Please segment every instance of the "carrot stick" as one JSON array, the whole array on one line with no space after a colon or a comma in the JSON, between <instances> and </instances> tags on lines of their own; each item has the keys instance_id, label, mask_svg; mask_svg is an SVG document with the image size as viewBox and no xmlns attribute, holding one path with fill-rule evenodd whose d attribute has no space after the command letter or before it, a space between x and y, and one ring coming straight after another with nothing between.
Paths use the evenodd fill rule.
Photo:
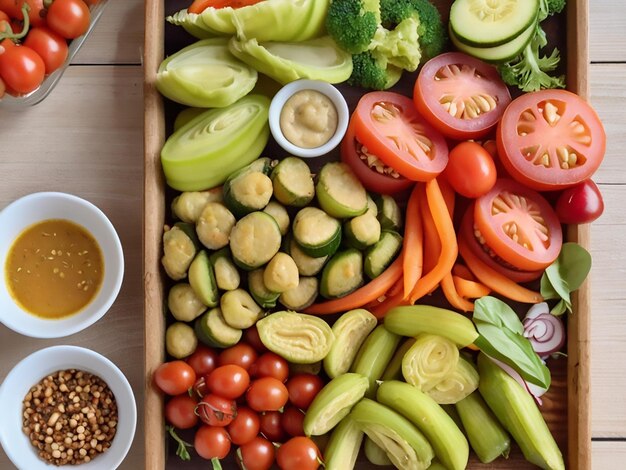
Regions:
<instances>
[{"instance_id":1,"label":"carrot stick","mask_svg":"<svg viewBox=\"0 0 626 470\"><path fill-rule=\"evenodd\" d=\"M452 273L454 277L455 276L461 277L465 279L474 281L476 279L469 269L464 265L456 262L452 269Z\"/></svg>"},{"instance_id":2,"label":"carrot stick","mask_svg":"<svg viewBox=\"0 0 626 470\"><path fill-rule=\"evenodd\" d=\"M417 183L414 187L408 200L407 204L403 245L402 251L403 261L403 282L404 298L408 297L411 291L415 286L422 274L423 264L423 237L422 218L420 213L419 200L421 193L419 189L421 183Z\"/></svg>"},{"instance_id":3,"label":"carrot stick","mask_svg":"<svg viewBox=\"0 0 626 470\"><path fill-rule=\"evenodd\" d=\"M441 250L437 263L434 268L419 280L409 298L411 304L431 291L443 278L446 274L450 272L456 260L458 253L458 249L455 232L452 219L448 210L436 179L433 179L426 183L426 192L429 208L440 240Z\"/></svg>"},{"instance_id":4,"label":"carrot stick","mask_svg":"<svg viewBox=\"0 0 626 470\"><path fill-rule=\"evenodd\" d=\"M385 295L387 296L385 297L390 297L394 296L398 294L403 291L404 285L404 276L402 276L396 283L392 285Z\"/></svg>"},{"instance_id":5,"label":"carrot stick","mask_svg":"<svg viewBox=\"0 0 626 470\"><path fill-rule=\"evenodd\" d=\"M487 295L492 291L489 287L482 283L466 279L460 276L452 275L452 279L456 290L459 295L464 298L474 299L482 297Z\"/></svg>"},{"instance_id":6,"label":"carrot stick","mask_svg":"<svg viewBox=\"0 0 626 470\"><path fill-rule=\"evenodd\" d=\"M467 243L461 238L459 238L459 249L460 253L468 267L479 280L495 292L509 299L525 303L537 303L542 301L543 299L540 293L527 289L512 281L505 276L494 270L482 262L471 250Z\"/></svg>"},{"instance_id":7,"label":"carrot stick","mask_svg":"<svg viewBox=\"0 0 626 470\"><path fill-rule=\"evenodd\" d=\"M474 310L474 304L471 302L463 298L457 291L455 287L451 273L447 273L443 278L440 283L443 292L446 298L451 305L455 308L464 312L469 312Z\"/></svg>"},{"instance_id":8,"label":"carrot stick","mask_svg":"<svg viewBox=\"0 0 626 470\"><path fill-rule=\"evenodd\" d=\"M424 189L420 189L420 196L419 201L423 230L423 274L429 273L437 263L441 250L441 244L428 204Z\"/></svg>"},{"instance_id":9,"label":"carrot stick","mask_svg":"<svg viewBox=\"0 0 626 470\"><path fill-rule=\"evenodd\" d=\"M405 300L402 291L395 296L388 298L377 306L370 309L370 311L375 317L379 319L383 318L390 309L397 306L402 305L408 305L408 301Z\"/></svg>"},{"instance_id":10,"label":"carrot stick","mask_svg":"<svg viewBox=\"0 0 626 470\"><path fill-rule=\"evenodd\" d=\"M397 282L402 275L402 267L403 265L402 256L398 256L396 260L380 275L367 284L348 295L341 298L315 304L304 310L304 313L323 315L346 311L360 307L379 298L385 294L393 284Z\"/></svg>"},{"instance_id":11,"label":"carrot stick","mask_svg":"<svg viewBox=\"0 0 626 470\"><path fill-rule=\"evenodd\" d=\"M447 208L450 215L452 217L454 213L455 205L456 194L454 190L450 184L449 184L445 178L443 178L438 180L438 183Z\"/></svg>"}]
</instances>

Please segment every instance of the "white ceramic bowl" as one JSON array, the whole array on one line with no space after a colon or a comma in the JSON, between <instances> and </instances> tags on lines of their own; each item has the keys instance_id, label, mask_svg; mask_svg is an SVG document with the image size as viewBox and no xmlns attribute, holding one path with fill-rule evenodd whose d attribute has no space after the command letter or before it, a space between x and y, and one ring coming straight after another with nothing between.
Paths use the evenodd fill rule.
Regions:
<instances>
[{"instance_id":1,"label":"white ceramic bowl","mask_svg":"<svg viewBox=\"0 0 626 470\"><path fill-rule=\"evenodd\" d=\"M73 195L56 192L42 192L28 195L11 203L0 212L0 265L2 281L0 285L0 322L15 331L27 336L39 338L57 338L76 333L93 324L107 312L118 295L123 280L124 266L122 246L114 227L104 213L92 203ZM60 319L45 319L34 315L22 309L11 296L7 288L5 267L7 256L11 246L20 233L30 226L46 219L64 219L69 220L85 228L97 241L102 252L104 263L104 279L99 291L95 297L87 306L77 313Z\"/></svg>"},{"instance_id":2,"label":"white ceramic bowl","mask_svg":"<svg viewBox=\"0 0 626 470\"><path fill-rule=\"evenodd\" d=\"M326 82L314 80L306 80L302 79L290 83L281 88L272 100L269 111L269 124L272 135L278 144L291 155L307 158L312 158L326 154L338 146L346 132L349 121L349 110L345 99L341 93L332 85ZM312 90L317 91L327 96L334 103L338 116L338 120L337 127L334 134L327 143L321 146L313 148L304 148L293 144L285 137L281 129L280 122L280 114L287 100L293 95L301 90Z\"/></svg>"},{"instance_id":3,"label":"white ceramic bowl","mask_svg":"<svg viewBox=\"0 0 626 470\"><path fill-rule=\"evenodd\" d=\"M0 443L9 458L19 470L48 470L60 468L46 463L38 456L35 448L22 430L22 405L24 397L32 387L47 375L60 370L77 369L95 374L105 382L114 394L118 408L118 425L111 447L88 463L77 466L65 466L85 470L114 470L120 465L130 448L135 432L137 415L135 399L131 388L126 378L116 365L103 356L91 350L79 347L62 345L46 348L35 352L18 363L7 376L0 387Z\"/></svg>"}]
</instances>

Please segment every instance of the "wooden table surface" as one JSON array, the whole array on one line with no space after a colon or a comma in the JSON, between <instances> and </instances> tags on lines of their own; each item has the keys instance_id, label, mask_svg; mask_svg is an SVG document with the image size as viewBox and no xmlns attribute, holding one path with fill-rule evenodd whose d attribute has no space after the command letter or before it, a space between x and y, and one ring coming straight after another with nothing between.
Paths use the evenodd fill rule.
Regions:
<instances>
[{"instance_id":1,"label":"wooden table surface","mask_svg":"<svg viewBox=\"0 0 626 470\"><path fill-rule=\"evenodd\" d=\"M17 362L37 349L56 344L75 344L93 349L112 359L127 376L135 392L139 414L135 441L127 458L120 468L130 470L143 469L142 424L143 419L142 394L143 377L142 356L143 333L142 306L142 134L143 118L141 54L143 45L143 2L139 0L112 1L108 5L98 25L56 88L42 104L23 111L0 110L0 209L18 197L41 190L56 190L74 193L95 203L107 214L118 231L125 251L126 273L122 289L114 306L104 318L82 333L58 340L39 340L23 337L0 325L0 381ZM593 224L591 250L594 262L592 277L592 440L594 470L626 469L626 279L626 159L623 155L626 144L626 33L626 4L618 0L594 0L590 2L590 81L591 101L602 118L608 134L607 156L595 178L603 193L606 206L605 215ZM0 449L0 470L14 468Z\"/></svg>"}]
</instances>

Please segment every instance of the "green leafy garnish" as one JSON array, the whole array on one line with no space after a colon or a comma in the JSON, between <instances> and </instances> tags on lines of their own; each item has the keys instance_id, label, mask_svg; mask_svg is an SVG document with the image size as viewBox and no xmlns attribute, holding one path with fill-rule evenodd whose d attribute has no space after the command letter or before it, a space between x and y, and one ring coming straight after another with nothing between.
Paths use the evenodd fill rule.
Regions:
<instances>
[{"instance_id":1,"label":"green leafy garnish","mask_svg":"<svg viewBox=\"0 0 626 470\"><path fill-rule=\"evenodd\" d=\"M578 244L570 242L571 243L564 243L560 253L556 260L547 268L542 276L541 281L540 291L545 300L558 299L560 300L550 312L554 315L561 315L567 311L572 312L572 307L570 294L581 286L588 274L591 268L591 256L588 251Z\"/></svg>"},{"instance_id":2,"label":"green leafy garnish","mask_svg":"<svg viewBox=\"0 0 626 470\"><path fill-rule=\"evenodd\" d=\"M184 461L188 461L192 459L186 447L193 447L193 445L182 440L177 434L173 426L166 426L166 429L172 438L178 443L178 447L176 453L179 458Z\"/></svg>"},{"instance_id":3,"label":"green leafy garnish","mask_svg":"<svg viewBox=\"0 0 626 470\"><path fill-rule=\"evenodd\" d=\"M513 368L527 381L543 388L549 388L551 381L550 371L535 352L529 340L523 336L524 329L522 323L517 315L510 306L498 299L490 296L486 296L476 300L473 320L480 335L474 343L486 354L505 363Z\"/></svg>"}]
</instances>

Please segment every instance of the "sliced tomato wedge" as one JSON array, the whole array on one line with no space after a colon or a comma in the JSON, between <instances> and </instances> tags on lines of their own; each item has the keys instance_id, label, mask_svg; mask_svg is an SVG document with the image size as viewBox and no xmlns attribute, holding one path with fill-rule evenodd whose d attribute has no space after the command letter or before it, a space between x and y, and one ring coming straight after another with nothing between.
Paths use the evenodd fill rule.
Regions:
<instances>
[{"instance_id":1,"label":"sliced tomato wedge","mask_svg":"<svg viewBox=\"0 0 626 470\"><path fill-rule=\"evenodd\" d=\"M479 235L497 256L519 270L531 271L544 269L556 259L562 246L562 232L559 220L554 210L543 196L513 180L499 179L491 191L475 200L474 223Z\"/></svg>"},{"instance_id":2,"label":"sliced tomato wedge","mask_svg":"<svg viewBox=\"0 0 626 470\"><path fill-rule=\"evenodd\" d=\"M495 67L460 52L443 53L428 61L422 68L415 83L413 98L418 111L438 130L447 137L459 140L481 138L495 127L511 100L509 91Z\"/></svg>"},{"instance_id":3,"label":"sliced tomato wedge","mask_svg":"<svg viewBox=\"0 0 626 470\"><path fill-rule=\"evenodd\" d=\"M565 90L542 90L537 92L524 94L512 102L503 115L497 131L497 139L498 151L503 164L512 177L532 188L540 191L557 190L572 186L591 177L603 160L606 146L606 134L598 115L588 103L575 94Z\"/></svg>"},{"instance_id":4,"label":"sliced tomato wedge","mask_svg":"<svg viewBox=\"0 0 626 470\"><path fill-rule=\"evenodd\" d=\"M520 270L511 265L498 257L492 249L487 245L485 240L475 226L474 219L474 204L471 204L467 209L462 219L459 232L459 237L465 240L470 250L486 265L492 269L502 274L511 280L517 283L523 283L532 281L538 279L542 274L544 270L526 271Z\"/></svg>"},{"instance_id":5,"label":"sliced tomato wedge","mask_svg":"<svg viewBox=\"0 0 626 470\"><path fill-rule=\"evenodd\" d=\"M392 92L368 92L359 101L352 118L354 122L356 138L386 164L408 179L416 181L429 181L442 172L448 162L448 147L442 135L437 131L418 113L412 100L405 96Z\"/></svg>"},{"instance_id":6,"label":"sliced tomato wedge","mask_svg":"<svg viewBox=\"0 0 626 470\"><path fill-rule=\"evenodd\" d=\"M346 133L341 144L341 160L349 166L367 190L381 194L394 194L406 189L415 183L414 182L402 176L393 168L386 165L356 138L353 119L351 120Z\"/></svg>"}]
</instances>

